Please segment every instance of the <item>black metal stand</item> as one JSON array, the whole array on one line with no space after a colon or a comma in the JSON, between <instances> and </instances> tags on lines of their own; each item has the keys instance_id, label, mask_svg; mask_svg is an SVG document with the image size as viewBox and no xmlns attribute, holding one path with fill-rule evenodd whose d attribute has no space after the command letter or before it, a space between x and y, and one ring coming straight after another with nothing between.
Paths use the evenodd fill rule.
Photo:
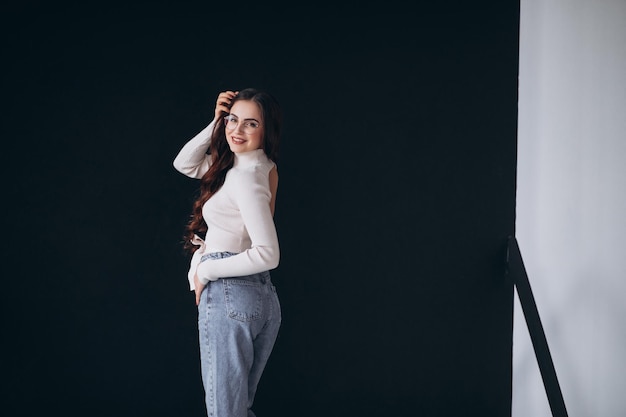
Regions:
<instances>
[{"instance_id":1,"label":"black metal stand","mask_svg":"<svg viewBox=\"0 0 626 417\"><path fill-rule=\"evenodd\" d=\"M515 237L510 237L508 243L507 259L508 273L512 279L517 291L520 302L529 332L551 410L553 417L566 417L568 416L558 380L541 321L523 262L518 244Z\"/></svg>"}]
</instances>

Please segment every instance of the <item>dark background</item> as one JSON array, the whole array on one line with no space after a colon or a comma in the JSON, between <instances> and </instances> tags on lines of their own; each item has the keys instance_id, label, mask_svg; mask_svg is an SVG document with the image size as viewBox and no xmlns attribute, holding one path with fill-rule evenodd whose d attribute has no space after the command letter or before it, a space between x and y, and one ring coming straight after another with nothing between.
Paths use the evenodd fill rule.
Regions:
<instances>
[{"instance_id":1,"label":"dark background","mask_svg":"<svg viewBox=\"0 0 626 417\"><path fill-rule=\"evenodd\" d=\"M404 6L382 3L375 5L282 5L139 3L118 7L79 3L40 5L29 1L6 8L3 17L3 127L4 236L2 243L3 414L10 416L202 416L204 408L198 356L195 304L186 280L187 260L180 242L198 184L174 170L171 163L181 146L211 120L217 93L252 86L270 91L279 99L285 114L276 220L281 246L281 265L272 273L283 307L283 326L258 392L255 409L259 416L510 416L513 290L504 273L506 237L514 235L519 3L501 0Z\"/></svg>"}]
</instances>

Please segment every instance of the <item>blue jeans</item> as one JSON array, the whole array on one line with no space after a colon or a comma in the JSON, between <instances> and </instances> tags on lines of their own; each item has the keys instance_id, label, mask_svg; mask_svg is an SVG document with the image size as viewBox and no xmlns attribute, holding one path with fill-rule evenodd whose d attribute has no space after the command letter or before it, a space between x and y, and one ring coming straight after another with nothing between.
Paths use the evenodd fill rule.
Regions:
<instances>
[{"instance_id":1,"label":"blue jeans","mask_svg":"<svg viewBox=\"0 0 626 417\"><path fill-rule=\"evenodd\" d=\"M269 271L256 274L210 281L202 292L198 310L198 322L202 379L204 387L207 412L209 417L255 417L251 409L260 378L268 360L276 340L281 322L281 310L275 287L271 283ZM203 255L200 262L228 257L235 254L230 252L217 252Z\"/></svg>"}]
</instances>

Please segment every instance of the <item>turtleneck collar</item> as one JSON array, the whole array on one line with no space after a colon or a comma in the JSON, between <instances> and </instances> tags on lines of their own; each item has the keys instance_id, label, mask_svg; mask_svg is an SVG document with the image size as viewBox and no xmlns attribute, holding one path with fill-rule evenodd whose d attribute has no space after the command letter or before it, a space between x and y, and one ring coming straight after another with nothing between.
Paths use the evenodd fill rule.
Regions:
<instances>
[{"instance_id":1,"label":"turtleneck collar","mask_svg":"<svg viewBox=\"0 0 626 417\"><path fill-rule=\"evenodd\" d=\"M263 149L261 148L255 150L244 152L239 153L235 153L234 167L242 168L254 165L262 161L267 159Z\"/></svg>"}]
</instances>

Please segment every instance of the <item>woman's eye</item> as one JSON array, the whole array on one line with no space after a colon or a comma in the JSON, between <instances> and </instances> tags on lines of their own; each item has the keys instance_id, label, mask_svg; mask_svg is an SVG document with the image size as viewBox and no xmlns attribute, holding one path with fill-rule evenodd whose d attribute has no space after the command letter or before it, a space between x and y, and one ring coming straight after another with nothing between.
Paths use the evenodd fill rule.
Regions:
<instances>
[{"instance_id":1,"label":"woman's eye","mask_svg":"<svg viewBox=\"0 0 626 417\"><path fill-rule=\"evenodd\" d=\"M247 127L258 128L259 124L257 122L253 121L249 121L245 123L246 128Z\"/></svg>"}]
</instances>

